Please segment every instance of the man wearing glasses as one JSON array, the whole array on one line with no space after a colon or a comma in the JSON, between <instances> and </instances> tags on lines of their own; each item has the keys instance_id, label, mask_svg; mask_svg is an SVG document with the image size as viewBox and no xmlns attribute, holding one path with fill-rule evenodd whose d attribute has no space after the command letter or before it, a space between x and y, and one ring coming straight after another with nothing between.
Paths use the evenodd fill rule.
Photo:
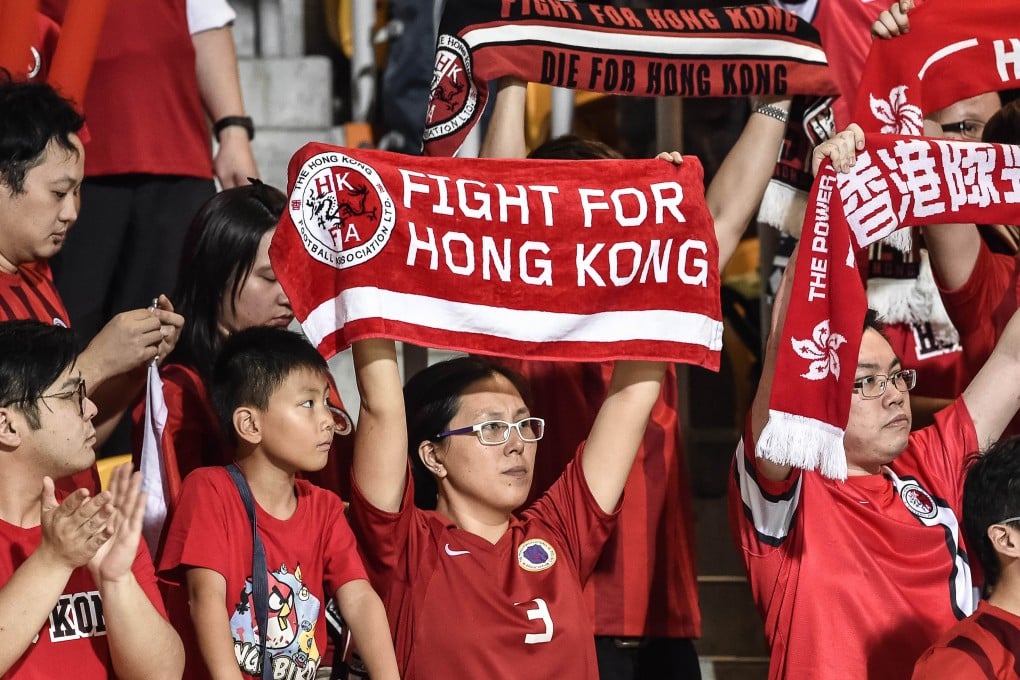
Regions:
<instances>
[{"instance_id":1,"label":"man wearing glasses","mask_svg":"<svg viewBox=\"0 0 1020 680\"><path fill-rule=\"evenodd\" d=\"M870 312L865 321L844 440L849 477L843 482L755 457L755 445L769 417L768 405L774 379L779 337L789 298L789 281L784 281L776 307L762 377L742 445L735 456L730 497L731 516L771 648L770 678L908 678L918 657L944 630L973 612L977 602L960 528L963 468L967 456L997 439L1020 405L1020 314L1015 315L986 364L958 399L935 416L935 424L912 433L909 391L918 383L915 371L905 369Z\"/></svg>"},{"instance_id":2,"label":"man wearing glasses","mask_svg":"<svg viewBox=\"0 0 1020 680\"><path fill-rule=\"evenodd\" d=\"M116 676L122 679L180 678L183 670L183 646L166 619L148 552L139 542L145 495L140 492L140 473L131 474L129 464L114 471L109 490L93 496L85 488L66 495L55 491L53 480L88 468L94 463L96 434L92 421L97 412L78 367L73 333L67 329L30 320L0 322L0 556L0 676L34 679L65 677L100 679Z\"/></svg>"}]
</instances>

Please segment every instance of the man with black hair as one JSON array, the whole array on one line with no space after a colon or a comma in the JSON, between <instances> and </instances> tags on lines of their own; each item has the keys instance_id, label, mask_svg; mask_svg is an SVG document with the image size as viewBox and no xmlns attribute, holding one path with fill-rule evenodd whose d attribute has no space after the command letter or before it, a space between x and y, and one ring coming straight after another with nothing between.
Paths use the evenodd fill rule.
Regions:
<instances>
[{"instance_id":1,"label":"man with black hair","mask_svg":"<svg viewBox=\"0 0 1020 680\"><path fill-rule=\"evenodd\" d=\"M0 322L0 607L0 674L5 678L55 678L73 673L75 678L102 679L114 676L126 679L181 678L184 648L166 618L148 552L139 542L146 495L140 492L141 475L126 465L115 469L109 490L93 495L83 488L66 495L55 491L54 480L88 468L94 461L96 405L87 397L87 383L77 363L74 334L68 329L31 320Z\"/></svg>"},{"instance_id":2,"label":"man with black hair","mask_svg":"<svg viewBox=\"0 0 1020 680\"><path fill-rule=\"evenodd\" d=\"M996 442L984 455L976 456L968 471L963 492L964 527L972 553L977 555L985 574L985 598L979 603L976 612L950 629L919 659L913 674L914 680L930 680L968 678L1016 679L1020 634L1020 493L1020 436Z\"/></svg>"},{"instance_id":3,"label":"man with black hair","mask_svg":"<svg viewBox=\"0 0 1020 680\"><path fill-rule=\"evenodd\" d=\"M83 176L84 150L78 133L84 121L71 104L44 83L13 82L0 73L0 319L35 319L52 325L69 326L69 316L54 285L48 260L59 252L78 213L80 187ZM166 297L161 296L155 309L136 309L115 316L83 351L78 365L86 381L95 389L102 416L97 428L101 442L138 393L144 380L144 366L156 356L165 357L173 347L183 322Z\"/></svg>"}]
</instances>

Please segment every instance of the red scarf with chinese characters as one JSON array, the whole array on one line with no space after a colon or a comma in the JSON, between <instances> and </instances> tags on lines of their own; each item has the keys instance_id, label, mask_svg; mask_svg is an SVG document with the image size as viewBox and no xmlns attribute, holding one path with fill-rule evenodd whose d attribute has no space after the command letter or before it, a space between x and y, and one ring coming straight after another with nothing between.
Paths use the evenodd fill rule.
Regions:
<instances>
[{"instance_id":1,"label":"red scarf with chinese characters","mask_svg":"<svg viewBox=\"0 0 1020 680\"><path fill-rule=\"evenodd\" d=\"M827 477L844 479L847 469L843 443L867 302L856 264L857 252L904 226L951 223L1020 223L1020 147L871 134L851 173L837 175L828 162L823 164L813 185L802 235L789 307L781 337L770 403L769 421L757 444L758 454L779 464L819 470Z\"/></svg>"},{"instance_id":2,"label":"red scarf with chinese characters","mask_svg":"<svg viewBox=\"0 0 1020 680\"><path fill-rule=\"evenodd\" d=\"M794 15L769 5L712 9L649 9L553 0L447 0L441 22L423 140L427 155L454 155L484 109L488 95L487 82L506 76L567 88L624 95L705 97L783 94L837 94L816 29Z\"/></svg>"},{"instance_id":3,"label":"red scarf with chinese characters","mask_svg":"<svg viewBox=\"0 0 1020 680\"><path fill-rule=\"evenodd\" d=\"M978 4L949 0L928 0L909 14L910 32L890 40L875 40L869 53L857 95L854 119L867 132L921 135L924 115L980 93L1020 87L1020 4L1015 0L981 0Z\"/></svg>"},{"instance_id":4,"label":"red scarf with chinese characters","mask_svg":"<svg viewBox=\"0 0 1020 680\"><path fill-rule=\"evenodd\" d=\"M431 347L534 359L596 361L623 358L683 361L717 369L722 331L714 224L703 199L703 170L695 157L678 166L659 160L550 161L426 158L308 143L292 158L289 168L289 202L269 250L274 269L307 336L327 358L361 338L385 337Z\"/></svg>"}]
</instances>

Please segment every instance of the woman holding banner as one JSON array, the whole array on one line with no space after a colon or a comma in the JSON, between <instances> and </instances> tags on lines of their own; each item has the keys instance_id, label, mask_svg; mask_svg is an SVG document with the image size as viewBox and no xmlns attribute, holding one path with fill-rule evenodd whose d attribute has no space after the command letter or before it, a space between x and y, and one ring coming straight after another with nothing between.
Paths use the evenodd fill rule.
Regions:
<instances>
[{"instance_id":1,"label":"woman holding banner","mask_svg":"<svg viewBox=\"0 0 1020 680\"><path fill-rule=\"evenodd\" d=\"M512 514L529 496L537 442L544 434L545 421L530 414L519 377L482 359L466 357L436 364L413 377L402 392L393 340L355 341L354 358L362 402L355 448L351 502L352 522L370 575L387 608L395 634L398 662L405 679L446 677L455 663L458 677L511 677L526 667L540 670L543 677L593 680L598 677L591 622L584 605L580 586L588 577L615 522L614 515L664 373L664 362L617 361L610 390L578 455L544 497L519 516ZM407 456L436 479L438 498L437 511L420 510L413 505L413 484L408 473Z\"/></svg>"}]
</instances>

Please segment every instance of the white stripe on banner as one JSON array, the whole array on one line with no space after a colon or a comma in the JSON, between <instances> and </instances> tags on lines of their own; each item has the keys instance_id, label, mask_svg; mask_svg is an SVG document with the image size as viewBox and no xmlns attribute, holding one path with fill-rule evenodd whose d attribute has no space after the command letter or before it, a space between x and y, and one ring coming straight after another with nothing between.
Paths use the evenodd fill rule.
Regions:
<instances>
[{"instance_id":1,"label":"white stripe on banner","mask_svg":"<svg viewBox=\"0 0 1020 680\"><path fill-rule=\"evenodd\" d=\"M593 30L525 24L505 24L499 26L480 28L465 32L461 37L473 50L493 43L518 42L542 42L612 53L634 52L657 55L664 59L679 57L743 56L750 58L770 57L826 65L827 61L824 51L817 47L780 39L766 38L708 38L603 32Z\"/></svg>"},{"instance_id":2,"label":"white stripe on banner","mask_svg":"<svg viewBox=\"0 0 1020 680\"><path fill-rule=\"evenodd\" d=\"M335 298L326 300L313 310L301 325L306 335L315 346L346 323L371 318L379 318L458 333L476 333L523 342L544 342L563 341L596 343L638 340L675 342L703 346L711 350L721 350L723 323L701 314L668 310L615 311L586 315L544 311L522 310L450 301L421 295L395 292L372 287L358 287L345 290Z\"/></svg>"}]
</instances>

